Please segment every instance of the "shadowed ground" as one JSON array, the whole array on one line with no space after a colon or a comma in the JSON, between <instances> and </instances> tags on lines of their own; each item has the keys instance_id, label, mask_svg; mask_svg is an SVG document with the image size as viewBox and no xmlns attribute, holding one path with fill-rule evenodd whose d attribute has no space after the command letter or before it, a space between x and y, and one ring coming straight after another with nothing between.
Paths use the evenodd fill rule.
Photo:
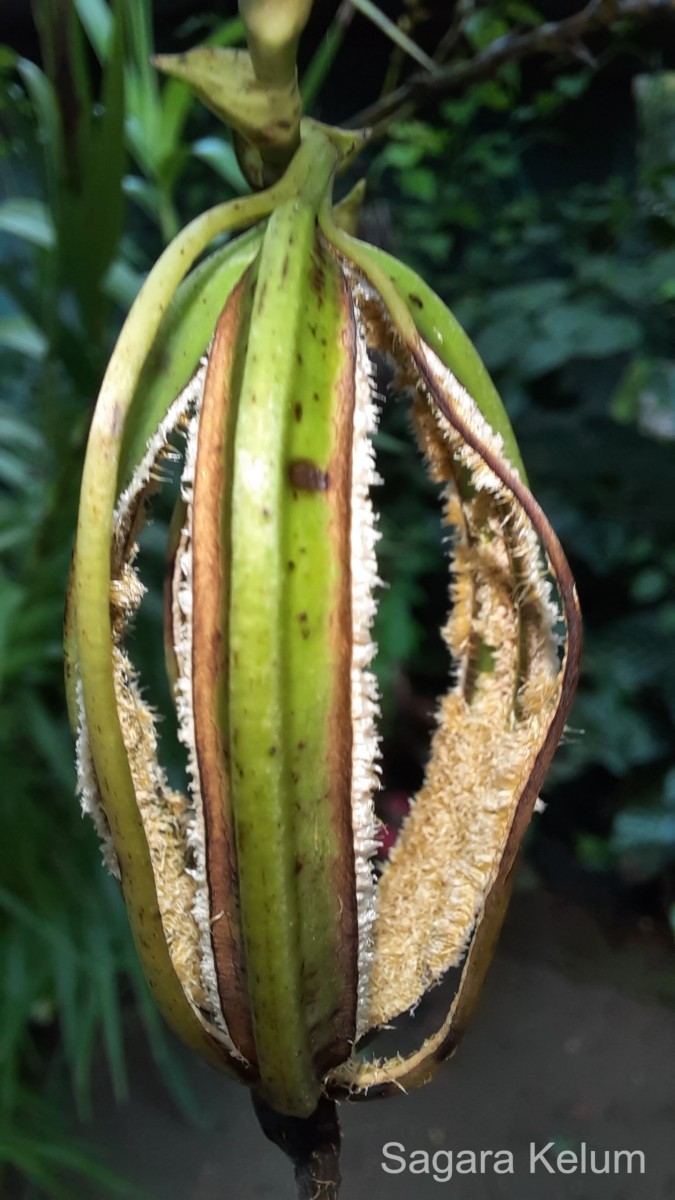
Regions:
<instances>
[{"instance_id":1,"label":"shadowed ground","mask_svg":"<svg viewBox=\"0 0 675 1200\"><path fill-rule=\"evenodd\" d=\"M625 937L614 947L586 913L538 892L518 894L471 1033L434 1084L408 1097L366 1105L342 1106L344 1200L420 1200L447 1195L470 1200L670 1200L675 1196L675 1087L672 1076L675 1059L675 960L649 937ZM279 1152L259 1134L248 1095L198 1063L188 1065L190 1080L214 1118L207 1129L187 1124L163 1089L137 1026L129 1034L132 1102L117 1108L111 1100L103 1066L97 1072L94 1121L87 1131L106 1152L107 1162L134 1180L147 1200L293 1200L292 1173ZM381 1168L382 1145L395 1140L411 1150L511 1149L515 1162L514 1175L462 1175L440 1183L428 1175L386 1175ZM577 1150L582 1142L598 1150L643 1150L647 1175L548 1175L543 1168L529 1174L529 1143L541 1146L554 1139L557 1150ZM100 1200L90 1186L73 1197Z\"/></svg>"}]
</instances>

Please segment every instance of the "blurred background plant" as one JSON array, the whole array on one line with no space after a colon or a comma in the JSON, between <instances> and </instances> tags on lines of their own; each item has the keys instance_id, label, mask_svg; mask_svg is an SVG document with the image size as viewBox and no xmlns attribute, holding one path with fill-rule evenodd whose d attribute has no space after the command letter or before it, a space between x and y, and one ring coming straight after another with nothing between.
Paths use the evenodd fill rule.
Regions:
<instances>
[{"instance_id":1,"label":"blurred background plant","mask_svg":"<svg viewBox=\"0 0 675 1200\"><path fill-rule=\"evenodd\" d=\"M485 358L513 418L535 492L561 535L579 582L586 622L585 668L570 732L545 791L549 808L530 839L530 863L545 886L577 896L606 918L618 909L649 921L664 939L675 924L675 512L672 502L672 443L675 437L675 80L657 31L620 23L612 32L552 63L509 64L419 116L398 122L371 160L363 231L415 265L455 310ZM156 36L163 49L178 49L202 40L235 45L243 34L232 4L214 12L183 3L110 5L106 0L37 0L11 27L11 5L0 24L0 312L0 765L0 971L4 986L0 1030L0 1162L13 1195L69 1196L68 1179L82 1173L111 1194L133 1194L74 1133L69 1113L88 1117L92 1060L101 1040L117 1097L125 1096L124 1014L135 1005L166 1083L184 1110L199 1111L141 978L116 887L101 869L94 833L79 817L61 679L61 616L86 430L101 374L124 314L150 264L187 217L245 187L231 147L179 82L158 82L148 62ZM404 411L386 406L379 442L382 526L378 666L384 699L384 815L395 825L422 773L435 700L448 667L437 634L448 601L436 499L410 444ZM398 85L408 60L407 35L438 59L474 57L510 31L535 28L543 13L523 0L458 1L450 31L443 5L390 5L401 35L393 45L349 4L318 4L303 52L303 91L318 116L337 121ZM153 609L144 604L136 640L146 648Z\"/></svg>"}]
</instances>

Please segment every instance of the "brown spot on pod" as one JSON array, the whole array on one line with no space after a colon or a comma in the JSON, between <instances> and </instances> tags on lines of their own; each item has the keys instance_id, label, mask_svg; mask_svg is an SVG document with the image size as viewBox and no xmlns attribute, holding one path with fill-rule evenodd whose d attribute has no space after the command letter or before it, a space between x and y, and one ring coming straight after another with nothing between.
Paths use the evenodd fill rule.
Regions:
<instances>
[{"instance_id":1,"label":"brown spot on pod","mask_svg":"<svg viewBox=\"0 0 675 1200\"><path fill-rule=\"evenodd\" d=\"M289 464L288 477L291 486L299 490L310 491L327 491L330 485L329 474L309 459L296 459Z\"/></svg>"}]
</instances>

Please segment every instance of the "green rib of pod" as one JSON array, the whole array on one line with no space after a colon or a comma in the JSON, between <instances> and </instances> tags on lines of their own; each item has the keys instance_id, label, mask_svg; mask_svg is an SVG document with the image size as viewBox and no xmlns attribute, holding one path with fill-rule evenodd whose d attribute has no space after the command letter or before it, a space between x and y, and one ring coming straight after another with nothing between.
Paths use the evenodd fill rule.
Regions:
<instances>
[{"instance_id":1,"label":"green rib of pod","mask_svg":"<svg viewBox=\"0 0 675 1200\"><path fill-rule=\"evenodd\" d=\"M320 1057L333 1039L353 1035L354 977L355 941L349 937L349 898L341 896L336 877L344 866L345 849L331 794L330 719L335 699L339 631L335 598L347 581L348 556L334 554L328 479L341 420L339 379L351 365L343 276L330 254L320 263L315 217L338 156L326 141L318 140L311 172L300 195L277 208L269 221L261 251L237 405L233 466L229 619L229 713L232 806L236 832L238 876L248 984L262 1093L276 1110L302 1117L314 1111L320 1095Z\"/></svg>"},{"instance_id":2,"label":"green rib of pod","mask_svg":"<svg viewBox=\"0 0 675 1200\"><path fill-rule=\"evenodd\" d=\"M126 486L142 458L148 442L164 418L172 402L188 384L206 351L218 318L227 299L258 252L262 241L263 228L256 227L217 250L195 268L180 284L164 316L138 381L124 431L118 473L118 492Z\"/></svg>"},{"instance_id":3,"label":"green rib of pod","mask_svg":"<svg viewBox=\"0 0 675 1200\"><path fill-rule=\"evenodd\" d=\"M354 264L381 296L400 334L410 347L418 333L470 394L493 430L502 436L505 455L526 483L526 473L509 418L502 401L475 347L455 317L443 302L415 271L392 256L381 250L350 236L338 227L326 205L321 216L322 225L330 241Z\"/></svg>"}]
</instances>

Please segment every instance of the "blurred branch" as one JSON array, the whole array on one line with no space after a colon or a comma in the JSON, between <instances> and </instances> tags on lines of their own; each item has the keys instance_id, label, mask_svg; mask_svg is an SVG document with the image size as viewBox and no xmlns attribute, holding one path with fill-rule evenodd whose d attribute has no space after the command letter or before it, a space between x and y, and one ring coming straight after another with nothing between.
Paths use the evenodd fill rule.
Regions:
<instances>
[{"instance_id":1,"label":"blurred branch","mask_svg":"<svg viewBox=\"0 0 675 1200\"><path fill-rule=\"evenodd\" d=\"M404 9L397 22L398 27L403 31L408 38L412 39L417 27L430 19L422 0L404 0ZM383 84L380 91L380 96L386 96L398 86L405 62L406 56L400 47L394 46L389 61ZM435 52L432 59L435 65L440 62Z\"/></svg>"},{"instance_id":2,"label":"blurred branch","mask_svg":"<svg viewBox=\"0 0 675 1200\"><path fill-rule=\"evenodd\" d=\"M466 20L475 8L475 0L456 0L451 23L446 32L441 39L433 58L438 63L445 63L450 59L462 37Z\"/></svg>"},{"instance_id":3,"label":"blurred branch","mask_svg":"<svg viewBox=\"0 0 675 1200\"><path fill-rule=\"evenodd\" d=\"M525 32L509 33L496 40L473 58L451 64L431 74L415 74L403 85L354 116L348 123L352 126L373 126L373 137L384 133L391 121L405 117L443 96L463 92L476 83L491 77L503 66L539 54L552 54L568 52L587 61L588 52L582 40L591 33L609 27L622 20L644 19L666 13L675 14L675 0L592 0L587 6L572 16L556 22L548 22Z\"/></svg>"},{"instance_id":4,"label":"blurred branch","mask_svg":"<svg viewBox=\"0 0 675 1200\"><path fill-rule=\"evenodd\" d=\"M402 27L394 22L370 0L351 0L352 5L358 12L369 20L378 28L405 54L411 57L430 72L435 72L437 68L435 63L408 35Z\"/></svg>"}]
</instances>

